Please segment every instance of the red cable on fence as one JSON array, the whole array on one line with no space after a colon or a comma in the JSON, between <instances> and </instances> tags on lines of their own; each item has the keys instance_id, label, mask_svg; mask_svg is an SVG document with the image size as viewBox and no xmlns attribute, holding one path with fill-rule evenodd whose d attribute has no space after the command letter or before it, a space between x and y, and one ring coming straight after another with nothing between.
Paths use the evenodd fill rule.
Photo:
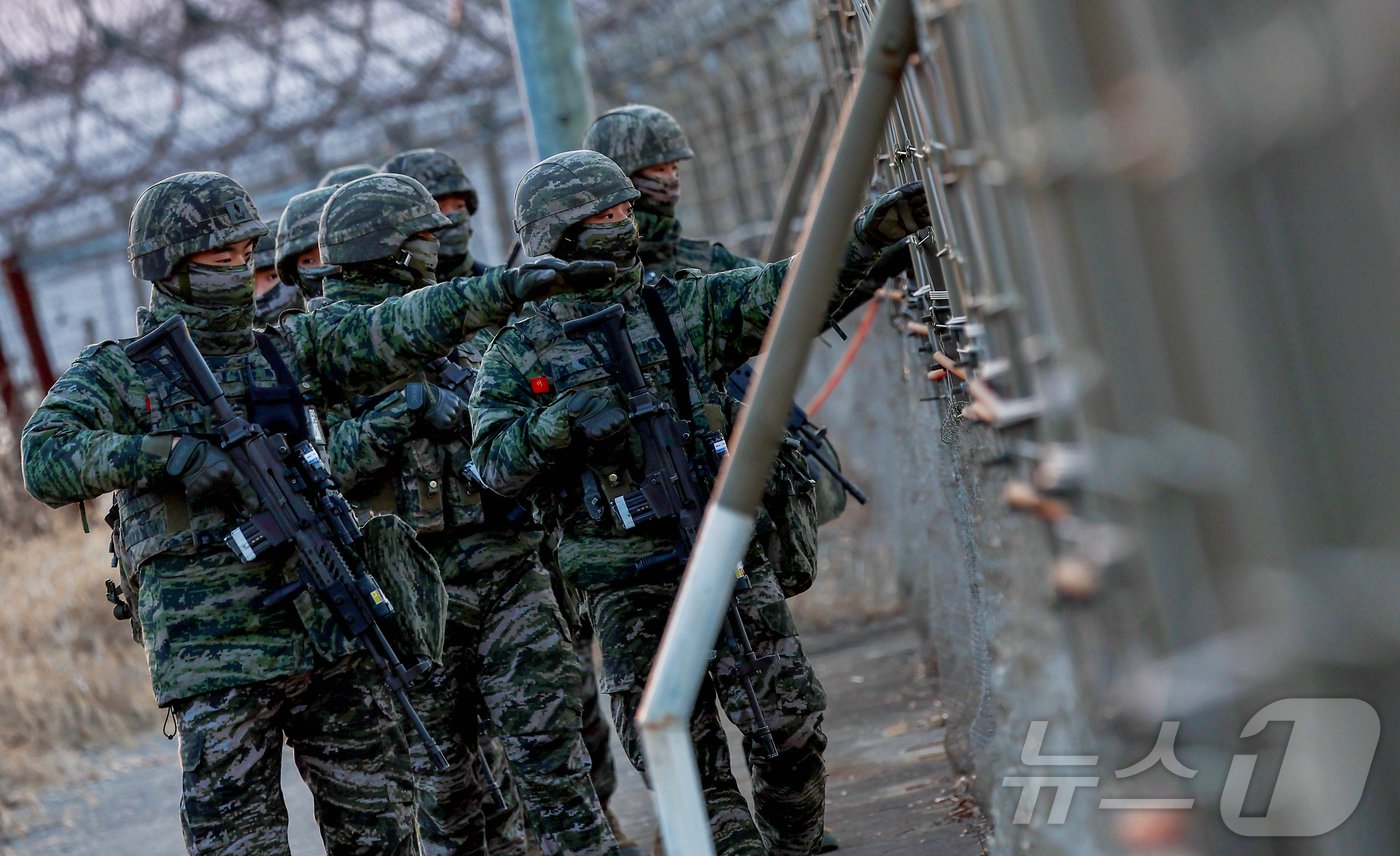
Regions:
<instances>
[{"instance_id":1,"label":"red cable on fence","mask_svg":"<svg viewBox=\"0 0 1400 856\"><path fill-rule=\"evenodd\" d=\"M841 381L869 333L877 314L879 300L871 299L860 325L848 348L822 387L807 405L805 409L809 417L814 417Z\"/></svg>"}]
</instances>

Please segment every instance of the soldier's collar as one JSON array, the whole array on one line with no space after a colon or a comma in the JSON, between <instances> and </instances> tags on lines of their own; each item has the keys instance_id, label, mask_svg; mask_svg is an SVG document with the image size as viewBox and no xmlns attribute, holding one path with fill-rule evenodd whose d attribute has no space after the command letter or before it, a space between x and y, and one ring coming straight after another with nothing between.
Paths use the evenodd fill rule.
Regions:
<instances>
[{"instance_id":1,"label":"soldier's collar","mask_svg":"<svg viewBox=\"0 0 1400 856\"><path fill-rule=\"evenodd\" d=\"M639 256L644 264L652 264L674 257L680 237L681 225L676 217L641 211L635 211L634 215L639 233Z\"/></svg>"}]
</instances>

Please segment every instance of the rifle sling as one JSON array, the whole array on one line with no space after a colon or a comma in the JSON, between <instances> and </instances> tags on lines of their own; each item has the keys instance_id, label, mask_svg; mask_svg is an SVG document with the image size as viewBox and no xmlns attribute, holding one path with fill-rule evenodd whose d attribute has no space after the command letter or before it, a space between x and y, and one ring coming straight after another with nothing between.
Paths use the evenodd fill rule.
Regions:
<instances>
[{"instance_id":1,"label":"rifle sling","mask_svg":"<svg viewBox=\"0 0 1400 856\"><path fill-rule=\"evenodd\" d=\"M688 374L682 357L679 340L658 290L655 286L644 286L641 290L644 305L665 349L669 366L669 384L678 414L691 428L690 454L694 455L695 431L696 427L688 382Z\"/></svg>"}]
</instances>

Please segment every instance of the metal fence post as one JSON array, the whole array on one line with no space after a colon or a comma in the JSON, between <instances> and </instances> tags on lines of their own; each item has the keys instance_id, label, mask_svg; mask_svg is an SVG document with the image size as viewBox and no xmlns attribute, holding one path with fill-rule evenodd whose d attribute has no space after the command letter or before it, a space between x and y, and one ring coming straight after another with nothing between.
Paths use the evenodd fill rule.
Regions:
<instances>
[{"instance_id":1,"label":"metal fence post","mask_svg":"<svg viewBox=\"0 0 1400 856\"><path fill-rule=\"evenodd\" d=\"M595 113L592 91L577 21L570 0L507 0L514 37L517 72L528 109L531 130L539 159L578 148Z\"/></svg>"},{"instance_id":2,"label":"metal fence post","mask_svg":"<svg viewBox=\"0 0 1400 856\"><path fill-rule=\"evenodd\" d=\"M878 10L867 45L860 83L845 105L838 125L838 144L828 155L820 183L819 203L800 243L802 248L780 298L749 393L749 406L739 420L730 456L723 467L649 679L638 718L666 850L673 856L709 856L714 853L688 723L734 583L734 569L745 553L763 487L782 438L786 416L813 342L823 323L837 270L849 239L852 219L865 196L887 115L900 86L903 69L916 46L915 19L909 0L885 0Z\"/></svg>"}]
</instances>

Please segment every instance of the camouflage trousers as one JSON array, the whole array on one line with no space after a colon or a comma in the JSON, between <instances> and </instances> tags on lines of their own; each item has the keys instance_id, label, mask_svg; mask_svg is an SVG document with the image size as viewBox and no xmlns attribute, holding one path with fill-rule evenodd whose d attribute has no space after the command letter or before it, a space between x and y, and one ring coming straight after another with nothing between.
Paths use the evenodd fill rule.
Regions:
<instances>
[{"instance_id":1,"label":"camouflage trousers","mask_svg":"<svg viewBox=\"0 0 1400 856\"><path fill-rule=\"evenodd\" d=\"M483 801L484 825L486 852L494 856L528 856L539 853L538 846L532 848L528 839L523 803L516 788L502 741L483 728L478 735L481 756L500 792L505 807L497 805L486 784L486 778L482 778L480 786ZM480 771L480 761L474 769Z\"/></svg>"},{"instance_id":2,"label":"camouflage trousers","mask_svg":"<svg viewBox=\"0 0 1400 856\"><path fill-rule=\"evenodd\" d=\"M327 854L417 854L414 791L406 738L398 723L398 711L382 687L380 675L365 655L356 654L306 673L205 693L171 705L179 737L183 776L181 818L189 854L288 854L287 813L281 790L281 752L284 740L293 750L313 797L316 815Z\"/></svg>"},{"instance_id":3,"label":"camouflage trousers","mask_svg":"<svg viewBox=\"0 0 1400 856\"><path fill-rule=\"evenodd\" d=\"M474 677L468 664L474 657L462 643L464 634L456 633L449 627L443 667L411 694L414 705L450 765L447 771L436 771L421 744L409 745L418 784L418 814L423 856L527 856L523 808L515 792L503 744L481 725ZM506 799L505 809L496 808L487 786L483 762Z\"/></svg>"},{"instance_id":4,"label":"camouflage trousers","mask_svg":"<svg viewBox=\"0 0 1400 856\"><path fill-rule=\"evenodd\" d=\"M757 655L776 657L767 669L752 675L761 706L780 754L768 760L755 753L751 740L745 736L744 747L753 780L753 810L751 814L732 772L728 747L716 704L746 736L753 728L753 716L735 669L735 655L722 646L701 689L690 724L717 852L723 856L809 856L820 844L824 812L825 772L822 756L827 740L821 729L826 696L803 652L790 611L774 577L763 569L751 575L752 589L739 595L740 611ZM646 773L635 716L678 586L673 582L595 588L588 592L588 604L605 662L599 690L610 694L614 723L633 766Z\"/></svg>"},{"instance_id":5,"label":"camouflage trousers","mask_svg":"<svg viewBox=\"0 0 1400 856\"><path fill-rule=\"evenodd\" d=\"M447 772L433 770L425 755L415 761L424 808L420 815L426 853L472 853L485 834L482 806L488 801L475 760L477 710L485 709L491 730L500 739L521 803L544 854L611 854L617 849L590 781L588 759L579 733L582 724L578 698L579 671L547 575L530 554L488 571L455 567L459 554L429 545L448 580L474 580L474 584L448 584L449 612L445 665L415 697L421 696L423 718L440 743L453 743Z\"/></svg>"},{"instance_id":6,"label":"camouflage trousers","mask_svg":"<svg viewBox=\"0 0 1400 856\"><path fill-rule=\"evenodd\" d=\"M593 635L591 623L583 619L575 633L574 646L582 677L580 688L583 717L582 735L591 763L591 779L601 804L606 810L617 787L617 776L611 749L612 728L602 712L596 672L593 660Z\"/></svg>"},{"instance_id":7,"label":"camouflage trousers","mask_svg":"<svg viewBox=\"0 0 1400 856\"><path fill-rule=\"evenodd\" d=\"M541 555L549 572L556 599L570 631L581 674L580 695L583 713L583 737L591 762L591 779L601 804L606 810L617 787L616 770L611 749L611 727L603 715L593 657L594 633L579 591L562 577L551 551L555 539L547 538L542 546Z\"/></svg>"}]
</instances>

